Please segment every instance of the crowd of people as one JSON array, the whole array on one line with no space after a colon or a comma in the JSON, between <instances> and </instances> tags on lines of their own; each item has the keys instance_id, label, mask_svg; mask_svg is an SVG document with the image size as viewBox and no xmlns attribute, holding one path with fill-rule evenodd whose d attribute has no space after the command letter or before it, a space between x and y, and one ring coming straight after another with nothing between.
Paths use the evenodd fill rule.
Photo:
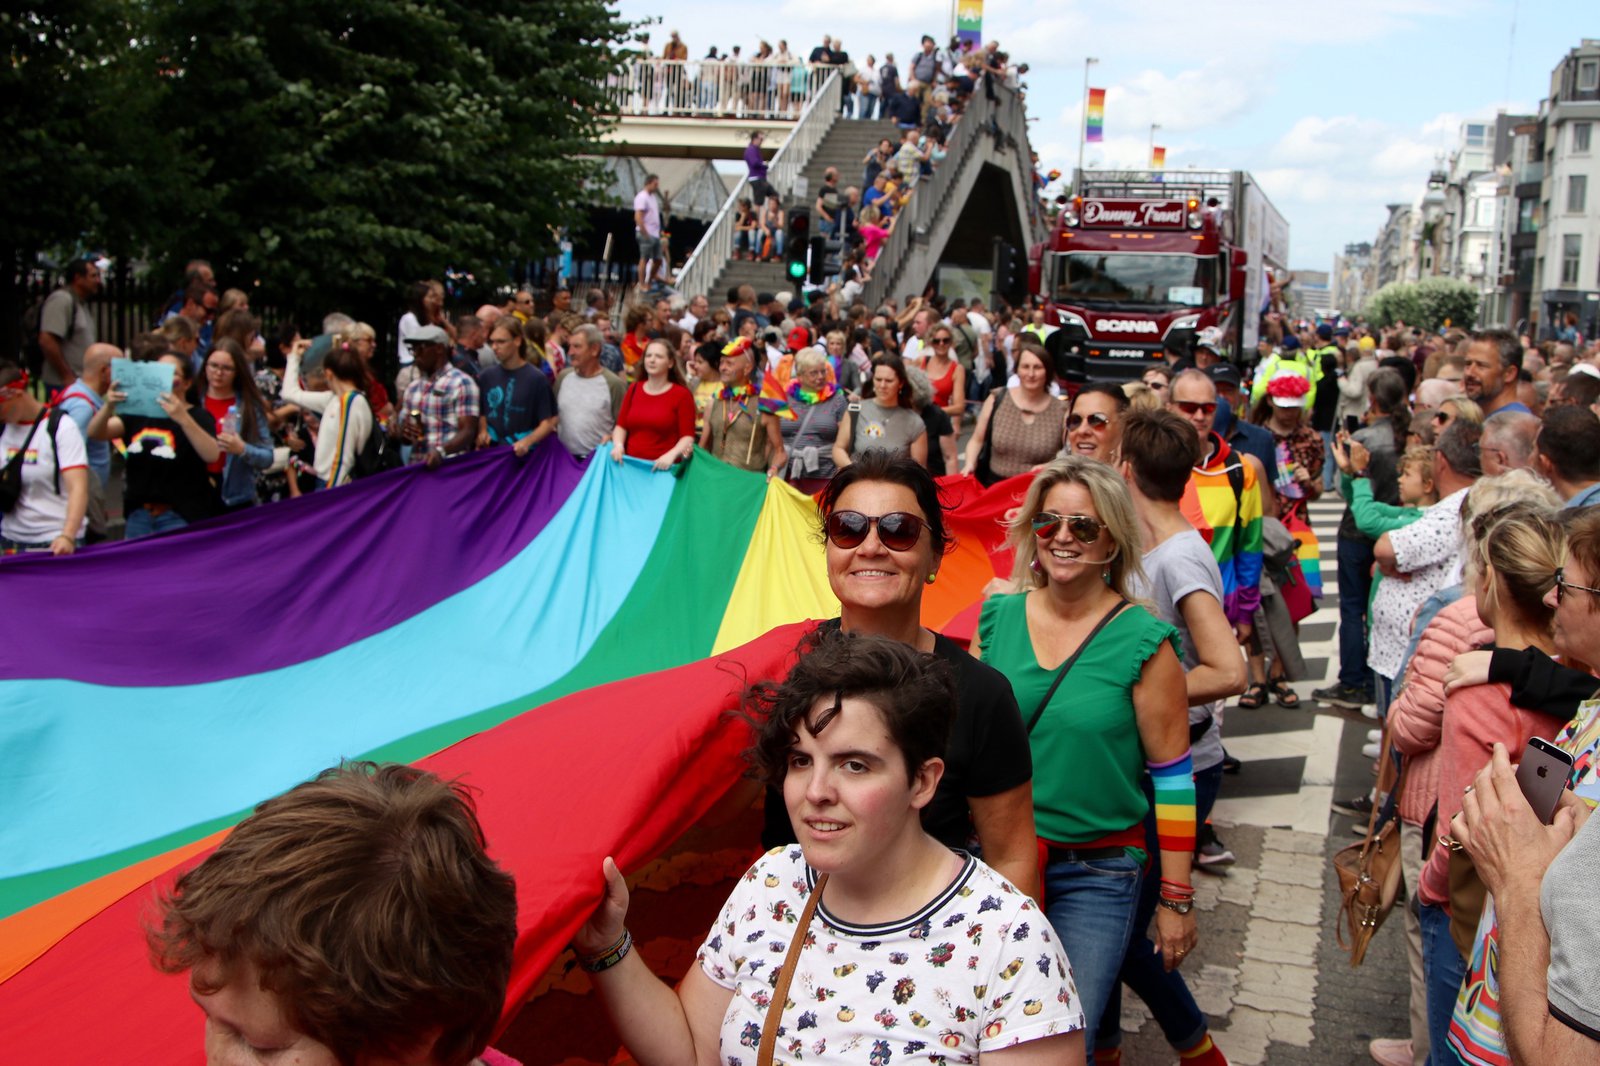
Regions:
<instances>
[{"instance_id":1,"label":"crowd of people","mask_svg":"<svg viewBox=\"0 0 1600 1066\"><path fill-rule=\"evenodd\" d=\"M841 113L865 119L897 116L889 104L902 92L923 103L939 90L969 94L988 77L1018 89L1029 65L1016 63L992 41L982 44L954 37L943 49L932 36L924 35L907 60L903 76L893 53L870 54L858 65L839 37L826 35L808 52L791 52L788 41L779 38L775 47L764 38L748 51L738 44L723 52L713 44L703 57L691 58L690 47L674 29L657 55L646 35L633 62L615 77L613 87L633 109L647 113L791 119L797 117L828 76L837 71L842 78Z\"/></svg>"},{"instance_id":2,"label":"crowd of people","mask_svg":"<svg viewBox=\"0 0 1600 1066\"><path fill-rule=\"evenodd\" d=\"M452 311L438 282L413 285L388 378L371 327L334 312L310 338L287 324L266 337L243 292L219 287L202 261L125 357L171 374L157 414L132 412L117 375L123 351L99 341L82 309L100 283L94 262L76 260L41 315L40 370L0 362L5 551L67 554L108 529L106 499L120 441L126 538L160 534L220 513L337 487L403 461L432 468L478 448L528 452L552 436L579 461L644 461L663 472L704 452L816 496L827 576L842 612L812 633L793 671L747 693L755 775L767 786L764 856L739 883L682 985L669 990L631 956L625 881L607 861L603 901L574 946L637 1060L680 1062L776 1039L828 1062L942 1048L975 1054L1013 1048L1017 1061L1119 1061L1121 986L1142 997L1183 1062L1225 1063L1181 972L1198 939L1193 876L1236 861L1208 821L1229 769L1224 711L1310 703L1292 685L1307 674L1296 636L1321 583L1302 556L1310 501L1338 496L1339 676L1309 699L1369 716L1382 788L1334 804L1344 814L1399 819L1406 890L1412 1032L1372 1045L1380 1063L1574 1061L1597 1052L1600 938L1580 873L1600 845L1587 817L1597 778L1600 531L1600 347L1474 332L1286 322L1264 335L1249 379L1210 336L1169 342L1166 360L1129 383L1058 381L1045 314L926 294L872 309L836 290L805 297L733 288L724 300L634 297L617 328L603 292L579 312L563 290L541 314L535 292ZM952 546L938 476L1015 481L1018 503L1006 516L1015 569L990 587L969 649L921 626L921 598ZM282 956L278 944L226 942L237 912L197 906L160 933L163 964L193 970L198 999L228 1018L251 1016L249 977ZM1512 768L1532 741L1571 761L1553 810L1532 809ZM303 1001L314 986L275 985L279 1024L318 1042L365 1038ZM940 994L940 970L957 957L989 994ZM463 1063L484 1049L481 1025L434 1061ZM366 769L334 775L354 789L392 772ZM203 865L178 890L201 897Z\"/></svg>"}]
</instances>

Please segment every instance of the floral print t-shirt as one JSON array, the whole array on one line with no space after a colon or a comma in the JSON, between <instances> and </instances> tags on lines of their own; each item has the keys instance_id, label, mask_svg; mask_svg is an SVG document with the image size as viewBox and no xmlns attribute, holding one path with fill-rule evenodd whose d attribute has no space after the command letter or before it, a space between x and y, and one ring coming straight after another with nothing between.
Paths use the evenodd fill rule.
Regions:
<instances>
[{"instance_id":1,"label":"floral print t-shirt","mask_svg":"<svg viewBox=\"0 0 1600 1066\"><path fill-rule=\"evenodd\" d=\"M775 1054L776 1063L845 1063L882 1066L904 1062L973 1063L984 1053L1083 1028L1084 1020L1066 956L1044 915L1030 899L984 864L968 855L960 874L934 899L909 918L867 927L840 921L819 905L806 935L780 1024ZM753 1066L772 992L815 879L797 845L768 851L741 879L698 953L699 966L712 981L734 994L721 1028L721 1061L727 1066Z\"/></svg>"}]
</instances>

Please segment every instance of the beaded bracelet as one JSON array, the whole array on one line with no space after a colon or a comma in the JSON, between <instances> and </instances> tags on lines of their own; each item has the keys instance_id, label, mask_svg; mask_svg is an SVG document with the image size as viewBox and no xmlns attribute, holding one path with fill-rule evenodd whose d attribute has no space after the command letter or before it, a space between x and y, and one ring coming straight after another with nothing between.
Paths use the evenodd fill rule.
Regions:
<instances>
[{"instance_id":1,"label":"beaded bracelet","mask_svg":"<svg viewBox=\"0 0 1600 1066\"><path fill-rule=\"evenodd\" d=\"M620 963L632 949L633 940L629 931L625 929L618 941L605 951L596 955L587 956L579 955L577 960L581 968L588 974L598 974Z\"/></svg>"}]
</instances>

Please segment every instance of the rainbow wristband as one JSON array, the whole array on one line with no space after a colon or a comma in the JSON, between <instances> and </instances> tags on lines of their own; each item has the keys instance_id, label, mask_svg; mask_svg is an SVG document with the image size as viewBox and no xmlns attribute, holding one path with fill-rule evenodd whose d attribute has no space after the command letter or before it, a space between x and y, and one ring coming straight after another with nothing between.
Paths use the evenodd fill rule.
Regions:
<instances>
[{"instance_id":1,"label":"rainbow wristband","mask_svg":"<svg viewBox=\"0 0 1600 1066\"><path fill-rule=\"evenodd\" d=\"M1196 829L1195 795L1191 752L1187 749L1180 757L1163 763L1146 762L1154 786L1155 814L1158 845L1161 850L1191 853L1195 847Z\"/></svg>"}]
</instances>

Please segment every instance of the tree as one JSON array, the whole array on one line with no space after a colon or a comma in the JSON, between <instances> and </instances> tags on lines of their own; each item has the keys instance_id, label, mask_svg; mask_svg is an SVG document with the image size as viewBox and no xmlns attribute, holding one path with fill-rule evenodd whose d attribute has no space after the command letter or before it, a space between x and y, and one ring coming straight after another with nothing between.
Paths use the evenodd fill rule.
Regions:
<instances>
[{"instance_id":1,"label":"tree","mask_svg":"<svg viewBox=\"0 0 1600 1066\"><path fill-rule=\"evenodd\" d=\"M1369 300L1366 306L1366 314L1376 326L1385 327L1401 322L1411 325L1421 325L1422 305L1417 296L1415 283L1406 282L1391 282L1378 290Z\"/></svg>"},{"instance_id":2,"label":"tree","mask_svg":"<svg viewBox=\"0 0 1600 1066\"><path fill-rule=\"evenodd\" d=\"M163 85L144 30L147 5L137 0L53 0L0 13L0 29L10 61L0 68L0 92L9 103L0 112L0 183L10 204L0 223L0 253L10 271L27 272L41 252L66 256L92 250L134 254L156 235L180 199L188 174L173 168L176 138L155 116ZM19 286L5 285L0 312L8 323L17 321ZM17 339L11 330L3 332L8 347Z\"/></svg>"},{"instance_id":3,"label":"tree","mask_svg":"<svg viewBox=\"0 0 1600 1066\"><path fill-rule=\"evenodd\" d=\"M318 311L335 306L376 317L411 280L441 276L447 267L502 280L512 265L549 249L551 226L572 224L595 166L586 159L609 119L605 82L618 66L617 47L632 30L598 0L532 4L513 0L158 0L155 34L173 73L162 106L162 122L182 132L182 165L198 178L198 189L168 251L174 262L193 254L211 257L221 274L258 282L266 297Z\"/></svg>"},{"instance_id":4,"label":"tree","mask_svg":"<svg viewBox=\"0 0 1600 1066\"><path fill-rule=\"evenodd\" d=\"M1433 277L1417 282L1416 295L1422 306L1421 322L1428 330L1438 330L1448 326L1472 330L1480 308L1481 296L1477 288L1468 282L1453 278Z\"/></svg>"}]
</instances>

